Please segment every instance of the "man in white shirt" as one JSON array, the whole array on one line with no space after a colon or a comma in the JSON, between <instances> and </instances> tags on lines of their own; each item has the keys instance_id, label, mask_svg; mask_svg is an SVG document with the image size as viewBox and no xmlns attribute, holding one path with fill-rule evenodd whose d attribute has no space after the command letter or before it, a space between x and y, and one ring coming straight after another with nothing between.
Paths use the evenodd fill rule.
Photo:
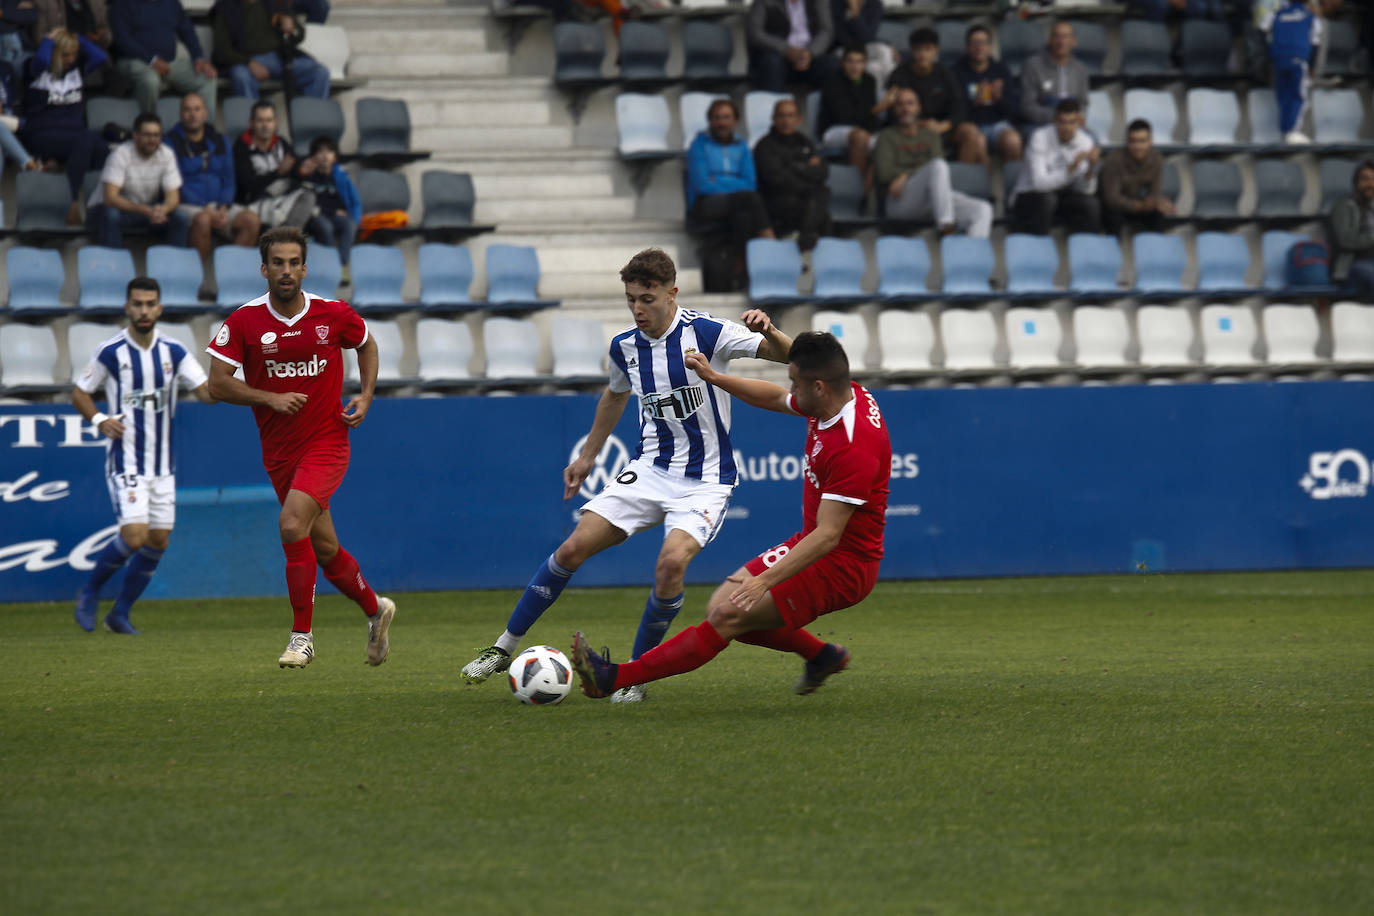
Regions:
<instances>
[{"instance_id":1,"label":"man in white shirt","mask_svg":"<svg viewBox=\"0 0 1374 916\"><path fill-rule=\"evenodd\" d=\"M1052 226L1062 225L1068 232L1099 232L1101 228L1100 202L1097 196L1097 168L1101 152L1090 134L1081 127L1082 120L1081 107L1077 100L1069 98L1057 102L1053 123L1035 130L1025 151L1024 164L1015 184L1011 201L1018 231L1041 235L1048 234Z\"/></svg>"},{"instance_id":2,"label":"man in white shirt","mask_svg":"<svg viewBox=\"0 0 1374 916\"><path fill-rule=\"evenodd\" d=\"M182 180L174 152L162 143L162 127L156 114L142 113L134 121L132 139L114 148L106 161L101 177L101 187L94 192L88 202L88 221L98 244L108 247L122 247L122 232L127 229L146 229L167 244L185 247L188 243L189 218L178 209Z\"/></svg>"}]
</instances>

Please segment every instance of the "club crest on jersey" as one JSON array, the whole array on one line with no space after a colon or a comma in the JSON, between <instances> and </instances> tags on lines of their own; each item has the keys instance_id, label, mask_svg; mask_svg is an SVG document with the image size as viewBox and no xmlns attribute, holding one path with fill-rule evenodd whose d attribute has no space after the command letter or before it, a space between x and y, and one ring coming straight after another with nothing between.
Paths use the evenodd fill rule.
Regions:
<instances>
[{"instance_id":1,"label":"club crest on jersey","mask_svg":"<svg viewBox=\"0 0 1374 916\"><path fill-rule=\"evenodd\" d=\"M317 338L320 343L327 343L328 341L330 329L328 325L319 325L315 327Z\"/></svg>"},{"instance_id":2,"label":"club crest on jersey","mask_svg":"<svg viewBox=\"0 0 1374 916\"><path fill-rule=\"evenodd\" d=\"M818 437L811 452L811 457L814 459L819 454L823 447L822 442Z\"/></svg>"},{"instance_id":3,"label":"club crest on jersey","mask_svg":"<svg viewBox=\"0 0 1374 916\"><path fill-rule=\"evenodd\" d=\"M641 397L642 412L646 419L676 419L683 420L689 418L701 407L705 400L704 385L683 386L664 393L647 393Z\"/></svg>"},{"instance_id":4,"label":"club crest on jersey","mask_svg":"<svg viewBox=\"0 0 1374 916\"><path fill-rule=\"evenodd\" d=\"M260 341L263 353L274 353L278 351L277 338L277 334L272 331L267 331L262 334Z\"/></svg>"}]
</instances>

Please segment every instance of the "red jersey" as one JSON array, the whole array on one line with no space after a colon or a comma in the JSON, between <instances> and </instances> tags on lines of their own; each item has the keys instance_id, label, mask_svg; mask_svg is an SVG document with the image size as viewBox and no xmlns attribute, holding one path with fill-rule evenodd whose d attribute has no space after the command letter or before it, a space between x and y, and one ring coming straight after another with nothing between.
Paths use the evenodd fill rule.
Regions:
<instances>
[{"instance_id":1,"label":"red jersey","mask_svg":"<svg viewBox=\"0 0 1374 916\"><path fill-rule=\"evenodd\" d=\"M349 428L342 419L341 393L344 376L342 348L355 349L367 341L368 331L365 321L345 302L303 293L307 302L301 312L288 319L273 309L268 293L241 306L228 316L206 351L241 370L248 386L277 393L298 392L308 396L305 405L294 415L278 413L266 406L252 407L260 432L264 462L270 466L297 457L307 444L347 443Z\"/></svg>"},{"instance_id":2,"label":"red jersey","mask_svg":"<svg viewBox=\"0 0 1374 916\"><path fill-rule=\"evenodd\" d=\"M851 381L853 396L837 416L825 421L809 418L804 457L803 535L815 529L818 508L822 499L834 499L857 507L847 524L836 550L874 561L881 559L892 456L890 439L880 410L870 391ZM795 410L796 404L789 397L789 405Z\"/></svg>"}]
</instances>

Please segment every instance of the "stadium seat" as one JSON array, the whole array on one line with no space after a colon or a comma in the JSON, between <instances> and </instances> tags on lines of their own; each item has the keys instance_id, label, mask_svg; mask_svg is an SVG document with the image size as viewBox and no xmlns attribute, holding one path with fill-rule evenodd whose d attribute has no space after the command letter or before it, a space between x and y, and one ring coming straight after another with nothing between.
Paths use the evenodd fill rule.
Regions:
<instances>
[{"instance_id":1,"label":"stadium seat","mask_svg":"<svg viewBox=\"0 0 1374 916\"><path fill-rule=\"evenodd\" d=\"M1358 31L1350 22L1333 17L1327 17L1324 22L1327 35L1325 64L1321 76L1354 76L1359 74L1356 58L1360 44Z\"/></svg>"},{"instance_id":2,"label":"stadium seat","mask_svg":"<svg viewBox=\"0 0 1374 916\"><path fill-rule=\"evenodd\" d=\"M618 153L621 158L660 158L670 155L668 137L671 121L667 100L660 94L621 93L615 99L616 122L618 133Z\"/></svg>"},{"instance_id":3,"label":"stadium seat","mask_svg":"<svg viewBox=\"0 0 1374 916\"><path fill-rule=\"evenodd\" d=\"M1189 353L1193 343L1193 329L1191 316L1184 307L1170 305L1144 305L1137 312L1137 335L1140 351L1139 362L1148 367L1173 367L1191 365L1194 361Z\"/></svg>"},{"instance_id":4,"label":"stadium seat","mask_svg":"<svg viewBox=\"0 0 1374 916\"><path fill-rule=\"evenodd\" d=\"M290 100L289 113L294 154L299 158L308 156L311 142L317 137L324 136L332 140L338 145L345 128L344 114L341 106L337 100L298 96Z\"/></svg>"},{"instance_id":5,"label":"stadium seat","mask_svg":"<svg viewBox=\"0 0 1374 916\"><path fill-rule=\"evenodd\" d=\"M1177 202L1180 193L1181 183L1177 163L1166 161L1163 165L1160 192L1165 197L1173 201Z\"/></svg>"},{"instance_id":6,"label":"stadium seat","mask_svg":"<svg viewBox=\"0 0 1374 916\"><path fill-rule=\"evenodd\" d=\"M875 254L878 272L878 295L886 301L899 302L930 297L931 293L926 286L931 264L929 250L924 239L904 236L880 236L875 243Z\"/></svg>"},{"instance_id":7,"label":"stadium seat","mask_svg":"<svg viewBox=\"0 0 1374 916\"><path fill-rule=\"evenodd\" d=\"M939 53L938 62L948 68L952 67L964 53L966 44L965 35L970 23L959 19L939 19L933 24L937 33ZM909 48L909 36L908 42L897 49L901 52L906 52Z\"/></svg>"},{"instance_id":8,"label":"stadium seat","mask_svg":"<svg viewBox=\"0 0 1374 916\"><path fill-rule=\"evenodd\" d=\"M1102 75L1108 48L1108 40L1105 27L1100 23L1082 20L1072 22L1076 35L1076 44L1073 55L1084 64L1090 77ZM962 39L958 46L962 54L963 44Z\"/></svg>"},{"instance_id":9,"label":"stadium seat","mask_svg":"<svg viewBox=\"0 0 1374 916\"><path fill-rule=\"evenodd\" d=\"M400 369L404 351L402 332L396 321L372 318L368 320L368 332L372 339L376 341L378 353L378 363L377 386L382 387L395 387L414 383L417 379L403 376ZM350 369L350 378L355 381L359 379L356 355L351 353L346 361Z\"/></svg>"},{"instance_id":10,"label":"stadium seat","mask_svg":"<svg viewBox=\"0 0 1374 916\"><path fill-rule=\"evenodd\" d=\"M858 302L867 298L862 288L866 265L862 244L857 240L826 237L820 239L813 253L814 288L812 298L824 302Z\"/></svg>"},{"instance_id":11,"label":"stadium seat","mask_svg":"<svg viewBox=\"0 0 1374 916\"><path fill-rule=\"evenodd\" d=\"M1047 38L1045 31L1038 25L1028 20L1017 18L1009 18L1002 21L998 27L998 46L1001 60L1012 73L1019 74L1027 59L1045 47ZM906 44L897 47L899 51L906 52Z\"/></svg>"},{"instance_id":12,"label":"stadium seat","mask_svg":"<svg viewBox=\"0 0 1374 916\"><path fill-rule=\"evenodd\" d=\"M351 51L346 27L321 23L311 23L307 29L299 47L300 51L305 52L329 70L331 83L337 89L339 84L347 81L347 66L351 58Z\"/></svg>"},{"instance_id":13,"label":"stadium seat","mask_svg":"<svg viewBox=\"0 0 1374 916\"><path fill-rule=\"evenodd\" d=\"M355 106L355 122L358 138L357 153L364 157L388 156L392 157L413 158L411 146L412 126L407 103L402 99L366 97L357 99Z\"/></svg>"},{"instance_id":14,"label":"stadium seat","mask_svg":"<svg viewBox=\"0 0 1374 916\"><path fill-rule=\"evenodd\" d=\"M720 93L688 91L683 93L679 101L679 120L682 132L682 146L684 150L690 146L697 133L708 130L708 112L711 104L718 99L729 99L727 95Z\"/></svg>"},{"instance_id":15,"label":"stadium seat","mask_svg":"<svg viewBox=\"0 0 1374 916\"><path fill-rule=\"evenodd\" d=\"M1139 232L1133 238L1133 253L1135 268L1135 287L1142 295L1157 294L1176 294L1183 290L1182 276L1187 264L1187 258L1184 240L1181 236L1150 232Z\"/></svg>"},{"instance_id":16,"label":"stadium seat","mask_svg":"<svg viewBox=\"0 0 1374 916\"><path fill-rule=\"evenodd\" d=\"M982 309L946 309L940 314L939 323L944 352L944 369L952 371L987 371L995 369L994 349L997 337L993 318L990 312Z\"/></svg>"},{"instance_id":17,"label":"stadium seat","mask_svg":"<svg viewBox=\"0 0 1374 916\"><path fill-rule=\"evenodd\" d=\"M1179 58L1183 73L1190 77L1227 75L1227 68L1232 49L1232 37L1230 28L1226 23L1196 18L1185 18L1180 26L1179 47Z\"/></svg>"},{"instance_id":18,"label":"stadium seat","mask_svg":"<svg viewBox=\"0 0 1374 916\"><path fill-rule=\"evenodd\" d=\"M266 293L266 285L261 273L261 254L255 246L220 245L213 250L213 260L217 290L216 305L223 309L233 309Z\"/></svg>"},{"instance_id":19,"label":"stadium seat","mask_svg":"<svg viewBox=\"0 0 1374 916\"><path fill-rule=\"evenodd\" d=\"M1248 289L1247 276L1250 259L1249 243L1244 236L1220 232L1202 232L1197 235L1195 244L1198 269L1197 289L1214 292L1229 291L1234 292Z\"/></svg>"},{"instance_id":20,"label":"stadium seat","mask_svg":"<svg viewBox=\"0 0 1374 916\"><path fill-rule=\"evenodd\" d=\"M1144 119L1151 124L1154 143L1155 147L1166 147L1173 144L1178 118L1177 104L1171 91L1140 88L1126 89L1123 95L1124 112L1123 125L1137 119Z\"/></svg>"},{"instance_id":21,"label":"stadium seat","mask_svg":"<svg viewBox=\"0 0 1374 916\"><path fill-rule=\"evenodd\" d=\"M1085 369L1118 369L1128 365L1126 350L1131 338L1126 314L1122 309L1102 306L1082 305L1074 308L1072 321L1076 350L1076 364Z\"/></svg>"},{"instance_id":22,"label":"stadium seat","mask_svg":"<svg viewBox=\"0 0 1374 916\"><path fill-rule=\"evenodd\" d=\"M557 301L540 299L538 293L540 270L537 253L533 247L504 244L494 244L488 246L485 252L485 270L488 284L487 299L489 303L504 305L511 308L540 308L556 305Z\"/></svg>"},{"instance_id":23,"label":"stadium seat","mask_svg":"<svg viewBox=\"0 0 1374 916\"><path fill-rule=\"evenodd\" d=\"M1193 163L1192 169L1193 177L1194 201L1191 215L1195 218L1238 218L1242 183L1239 168L1235 163L1223 160L1198 160Z\"/></svg>"},{"instance_id":24,"label":"stadium seat","mask_svg":"<svg viewBox=\"0 0 1374 916\"><path fill-rule=\"evenodd\" d=\"M774 106L781 100L793 100L793 96L786 92L773 92L762 90L754 90L746 93L744 105L744 126L748 142L751 148L770 131Z\"/></svg>"},{"instance_id":25,"label":"stadium seat","mask_svg":"<svg viewBox=\"0 0 1374 916\"><path fill-rule=\"evenodd\" d=\"M987 167L982 164L955 162L949 162L949 167L952 189L982 200L991 200L992 196L991 187Z\"/></svg>"},{"instance_id":26,"label":"stadium seat","mask_svg":"<svg viewBox=\"0 0 1374 916\"><path fill-rule=\"evenodd\" d=\"M61 303L60 296L65 277L61 253L53 249L41 249L15 245L6 251L6 269L9 285L9 311L16 314L60 314L70 310Z\"/></svg>"},{"instance_id":27,"label":"stadium seat","mask_svg":"<svg viewBox=\"0 0 1374 916\"><path fill-rule=\"evenodd\" d=\"M1068 247L1070 278L1069 288L1075 293L1092 295L1115 294L1123 292L1117 283L1121 273L1122 255L1117 239L1111 236L1083 233L1075 233L1068 237Z\"/></svg>"},{"instance_id":28,"label":"stadium seat","mask_svg":"<svg viewBox=\"0 0 1374 916\"><path fill-rule=\"evenodd\" d=\"M666 67L670 51L668 31L656 21L628 21L621 26L619 37L620 52L619 56L621 80L626 82L649 81L667 81Z\"/></svg>"},{"instance_id":29,"label":"stadium seat","mask_svg":"<svg viewBox=\"0 0 1374 916\"><path fill-rule=\"evenodd\" d=\"M1333 345L1333 361L1341 363L1355 363L1374 364L1374 306L1350 301L1334 303L1331 308L1331 322Z\"/></svg>"},{"instance_id":30,"label":"stadium seat","mask_svg":"<svg viewBox=\"0 0 1374 916\"><path fill-rule=\"evenodd\" d=\"M1288 217L1301 215L1303 201L1306 191L1306 183L1302 166L1296 160L1274 159L1259 159L1254 164L1257 189L1256 206L1253 215L1259 217Z\"/></svg>"},{"instance_id":31,"label":"stadium seat","mask_svg":"<svg viewBox=\"0 0 1374 916\"><path fill-rule=\"evenodd\" d=\"M868 360L869 338L866 322L861 313L819 310L813 314L811 330L830 333L838 339L845 351L852 371L862 371L876 368Z\"/></svg>"},{"instance_id":32,"label":"stadium seat","mask_svg":"<svg viewBox=\"0 0 1374 916\"><path fill-rule=\"evenodd\" d=\"M1319 162L1319 169L1321 192L1320 214L1329 214L1332 206L1338 201L1351 196L1353 188L1353 177L1357 163L1355 159L1335 157L1322 157Z\"/></svg>"},{"instance_id":33,"label":"stadium seat","mask_svg":"<svg viewBox=\"0 0 1374 916\"><path fill-rule=\"evenodd\" d=\"M490 379L527 382L537 380L536 360L539 343L539 334L534 321L530 319L519 319L501 316L492 316L483 321L483 338L486 361L484 375Z\"/></svg>"},{"instance_id":34,"label":"stadium seat","mask_svg":"<svg viewBox=\"0 0 1374 916\"><path fill-rule=\"evenodd\" d=\"M1209 304L1201 308L1200 319L1201 337L1204 363L1210 366L1236 366L1251 365L1259 362L1253 352L1257 337L1256 325L1253 313L1248 306Z\"/></svg>"},{"instance_id":35,"label":"stadium seat","mask_svg":"<svg viewBox=\"0 0 1374 916\"><path fill-rule=\"evenodd\" d=\"M111 96L87 95L85 102L86 123L89 128L98 134L102 132L107 125L114 124L125 130L131 131L134 120L139 113L138 103L130 98L116 98ZM172 126L164 124L164 129Z\"/></svg>"},{"instance_id":36,"label":"stadium seat","mask_svg":"<svg viewBox=\"0 0 1374 916\"><path fill-rule=\"evenodd\" d=\"M1008 309L1005 318L1005 327L1008 346L1008 359L1010 367L1020 370L1053 368L1060 366L1059 349L1062 342L1062 327L1058 316L1051 308L1036 308L1017 306Z\"/></svg>"},{"instance_id":37,"label":"stadium seat","mask_svg":"<svg viewBox=\"0 0 1374 916\"><path fill-rule=\"evenodd\" d=\"M338 292L342 277L342 265L337 248L312 243L308 249L308 270L302 286L305 291L324 298L333 299L337 298Z\"/></svg>"},{"instance_id":38,"label":"stadium seat","mask_svg":"<svg viewBox=\"0 0 1374 916\"><path fill-rule=\"evenodd\" d=\"M608 377L605 364L608 348L608 341L600 322L593 319L567 315L556 315L551 321L551 338L556 344L553 348L553 375L563 384L590 383L605 383Z\"/></svg>"},{"instance_id":39,"label":"stadium seat","mask_svg":"<svg viewBox=\"0 0 1374 916\"><path fill-rule=\"evenodd\" d=\"M420 318L416 324L418 371L421 383L427 387L445 387L472 381L469 368L474 352L474 345L468 325L462 319L430 318Z\"/></svg>"},{"instance_id":40,"label":"stadium seat","mask_svg":"<svg viewBox=\"0 0 1374 916\"><path fill-rule=\"evenodd\" d=\"M227 141L231 143L249 129L251 121L251 106L255 100L248 97L236 96L219 99L224 128L223 133ZM280 125L279 130L286 126Z\"/></svg>"},{"instance_id":41,"label":"stadium seat","mask_svg":"<svg viewBox=\"0 0 1374 916\"><path fill-rule=\"evenodd\" d=\"M66 221L72 200L70 186L65 175L39 171L20 171L15 175L16 209L15 231L21 233L40 232L44 233L73 234L84 232L84 227L71 227Z\"/></svg>"},{"instance_id":42,"label":"stadium seat","mask_svg":"<svg viewBox=\"0 0 1374 916\"><path fill-rule=\"evenodd\" d=\"M408 183L404 175L379 169L365 168L356 175L356 183L364 213L382 212L394 210L409 211L411 199Z\"/></svg>"},{"instance_id":43,"label":"stadium seat","mask_svg":"<svg viewBox=\"0 0 1374 916\"><path fill-rule=\"evenodd\" d=\"M165 133L180 121L180 109L182 97L174 95L165 95L158 98L156 105L156 112ZM213 125L215 112L208 112L209 123Z\"/></svg>"},{"instance_id":44,"label":"stadium seat","mask_svg":"<svg viewBox=\"0 0 1374 916\"><path fill-rule=\"evenodd\" d=\"M1240 107L1236 92L1202 87L1188 89L1186 96L1188 131L1188 144L1197 147L1230 146L1236 145L1240 121Z\"/></svg>"},{"instance_id":45,"label":"stadium seat","mask_svg":"<svg viewBox=\"0 0 1374 916\"><path fill-rule=\"evenodd\" d=\"M1315 310L1312 306L1285 304L1269 304L1262 309L1261 322L1266 343L1269 363L1281 365L1300 365L1320 362L1316 350L1319 334L1319 325Z\"/></svg>"},{"instance_id":46,"label":"stadium seat","mask_svg":"<svg viewBox=\"0 0 1374 916\"><path fill-rule=\"evenodd\" d=\"M933 367L932 358L935 341L935 331L930 316L923 312L889 308L880 312L877 319L878 338L881 351L879 369L894 374L931 371Z\"/></svg>"},{"instance_id":47,"label":"stadium seat","mask_svg":"<svg viewBox=\"0 0 1374 916\"><path fill-rule=\"evenodd\" d=\"M995 268L994 255L989 239L949 234L941 239L942 289L944 293L956 295L991 295L990 278Z\"/></svg>"},{"instance_id":48,"label":"stadium seat","mask_svg":"<svg viewBox=\"0 0 1374 916\"><path fill-rule=\"evenodd\" d=\"M877 32L877 41L884 43L895 49L899 55L905 56L908 52L910 34L914 27L910 19L896 19L884 18L880 23Z\"/></svg>"},{"instance_id":49,"label":"stadium seat","mask_svg":"<svg viewBox=\"0 0 1374 916\"><path fill-rule=\"evenodd\" d=\"M404 254L399 247L366 243L353 245L351 256L352 292L350 299L352 305L361 311L368 312L400 310L407 307L402 292L407 273Z\"/></svg>"},{"instance_id":50,"label":"stadium seat","mask_svg":"<svg viewBox=\"0 0 1374 916\"><path fill-rule=\"evenodd\" d=\"M470 253L464 246L442 243L427 243L420 246L418 253L418 266L420 285L420 303L427 308L468 307L472 305L470 290L474 275L474 267Z\"/></svg>"},{"instance_id":51,"label":"stadium seat","mask_svg":"<svg viewBox=\"0 0 1374 916\"><path fill-rule=\"evenodd\" d=\"M567 21L555 23L553 30L553 39L555 58L554 80L558 83L599 82L603 80L601 71L606 52L605 40L599 25Z\"/></svg>"},{"instance_id":52,"label":"stadium seat","mask_svg":"<svg viewBox=\"0 0 1374 916\"><path fill-rule=\"evenodd\" d=\"M72 323L67 331L67 340L69 359L71 365L70 382L74 385L95 353L96 348L120 332L121 326L114 324L79 321Z\"/></svg>"},{"instance_id":53,"label":"stadium seat","mask_svg":"<svg viewBox=\"0 0 1374 916\"><path fill-rule=\"evenodd\" d=\"M1315 143L1324 145L1361 144L1360 129L1365 116L1364 107L1359 90L1353 88L1315 89L1310 96L1314 132L1313 139Z\"/></svg>"},{"instance_id":54,"label":"stadium seat","mask_svg":"<svg viewBox=\"0 0 1374 916\"><path fill-rule=\"evenodd\" d=\"M1283 142L1279 126L1279 117L1276 97L1272 89L1253 87L1248 90L1246 100L1247 115L1250 127L1250 144L1259 147L1275 146Z\"/></svg>"},{"instance_id":55,"label":"stadium seat","mask_svg":"<svg viewBox=\"0 0 1374 916\"><path fill-rule=\"evenodd\" d=\"M730 67L734 51L734 38L729 26L719 21L699 18L693 18L683 21L681 35L683 62L682 77L688 81L723 81L731 78Z\"/></svg>"},{"instance_id":56,"label":"stadium seat","mask_svg":"<svg viewBox=\"0 0 1374 916\"><path fill-rule=\"evenodd\" d=\"M829 210L833 221L841 223L857 223L868 222L864 216L865 194L862 175L856 167L843 164L831 164L827 180L827 186L830 192Z\"/></svg>"},{"instance_id":57,"label":"stadium seat","mask_svg":"<svg viewBox=\"0 0 1374 916\"><path fill-rule=\"evenodd\" d=\"M82 312L122 312L126 299L126 284L135 277L133 257L128 250L89 245L78 249L78 279L80 288L78 307Z\"/></svg>"},{"instance_id":58,"label":"stadium seat","mask_svg":"<svg viewBox=\"0 0 1374 916\"><path fill-rule=\"evenodd\" d=\"M475 191L471 175L465 172L452 172L441 170L428 170L423 173L421 183L423 214L421 225L427 230L480 229L484 227L473 227L473 214L475 206Z\"/></svg>"},{"instance_id":59,"label":"stadium seat","mask_svg":"<svg viewBox=\"0 0 1374 916\"><path fill-rule=\"evenodd\" d=\"M1288 288L1287 269L1290 250L1295 243L1308 239L1306 235L1279 230L1273 230L1262 233L1261 246L1263 269L1263 288L1272 290Z\"/></svg>"},{"instance_id":60,"label":"stadium seat","mask_svg":"<svg viewBox=\"0 0 1374 916\"><path fill-rule=\"evenodd\" d=\"M54 382L54 370L57 360L58 350L53 328L49 325L29 325L12 323L5 325L0 338L0 389L12 393L52 391L62 387Z\"/></svg>"},{"instance_id":61,"label":"stadium seat","mask_svg":"<svg viewBox=\"0 0 1374 916\"><path fill-rule=\"evenodd\" d=\"M750 301L756 303L786 304L798 301L798 282L802 272L802 262L799 249L794 241L759 238L748 240L746 250Z\"/></svg>"},{"instance_id":62,"label":"stadium seat","mask_svg":"<svg viewBox=\"0 0 1374 916\"><path fill-rule=\"evenodd\" d=\"M196 250L179 246L163 245L151 245L147 250L146 257L147 275L157 280L161 288L161 300L165 310L199 310L199 291L203 281L203 270L200 255Z\"/></svg>"},{"instance_id":63,"label":"stadium seat","mask_svg":"<svg viewBox=\"0 0 1374 916\"><path fill-rule=\"evenodd\" d=\"M1162 22L1134 19L1128 19L1121 22L1119 39L1122 51L1120 73L1136 76L1150 76L1170 73L1174 69L1171 61L1172 43L1167 28Z\"/></svg>"},{"instance_id":64,"label":"stadium seat","mask_svg":"<svg viewBox=\"0 0 1374 916\"><path fill-rule=\"evenodd\" d=\"M1050 237L1019 233L1013 233L1006 236L1004 250L1007 279L1006 289L1008 293L1020 295L1051 295L1056 293L1055 277L1059 264L1059 258L1054 240Z\"/></svg>"},{"instance_id":65,"label":"stadium seat","mask_svg":"<svg viewBox=\"0 0 1374 916\"><path fill-rule=\"evenodd\" d=\"M1119 136L1114 131L1114 109L1111 93L1105 89L1090 90L1085 125L1086 129L1097 141L1099 145L1109 144Z\"/></svg>"}]
</instances>

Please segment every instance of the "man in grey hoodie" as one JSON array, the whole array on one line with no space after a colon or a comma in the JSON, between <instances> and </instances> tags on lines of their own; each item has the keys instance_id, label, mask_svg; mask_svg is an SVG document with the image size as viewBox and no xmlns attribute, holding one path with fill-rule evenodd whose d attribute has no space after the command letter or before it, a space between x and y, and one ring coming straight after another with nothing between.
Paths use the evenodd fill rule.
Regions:
<instances>
[{"instance_id":1,"label":"man in grey hoodie","mask_svg":"<svg viewBox=\"0 0 1374 916\"><path fill-rule=\"evenodd\" d=\"M1347 287L1369 297L1374 297L1374 159L1368 159L1357 166L1353 178L1353 195L1334 204L1330 216L1330 237L1334 255L1333 276L1338 280L1344 278Z\"/></svg>"},{"instance_id":2,"label":"man in grey hoodie","mask_svg":"<svg viewBox=\"0 0 1374 916\"><path fill-rule=\"evenodd\" d=\"M1085 65L1074 57L1072 52L1076 46L1076 34L1072 23L1062 20L1052 26L1047 47L1029 58L1024 65L1020 80L1021 113L1023 120L1032 126L1050 124L1054 119L1056 105L1065 98L1076 99L1085 117L1089 99L1089 77Z\"/></svg>"}]
</instances>

